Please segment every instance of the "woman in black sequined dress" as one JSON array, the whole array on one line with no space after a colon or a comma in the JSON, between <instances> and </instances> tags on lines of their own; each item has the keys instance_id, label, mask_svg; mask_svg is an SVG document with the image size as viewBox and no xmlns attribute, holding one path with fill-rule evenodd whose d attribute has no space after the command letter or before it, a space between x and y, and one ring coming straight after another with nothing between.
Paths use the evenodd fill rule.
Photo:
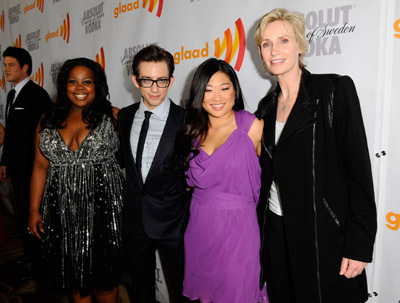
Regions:
<instances>
[{"instance_id":1,"label":"woman in black sequined dress","mask_svg":"<svg viewBox=\"0 0 400 303\"><path fill-rule=\"evenodd\" d=\"M118 110L112 107L108 99L109 95L104 71L100 65L86 58L78 58L66 61L60 71L57 82L58 99L53 109L44 116L37 128L35 143L35 160L32 174L29 231L35 236L42 239L42 270L46 282L58 290L71 294L75 302L91 302L93 294L99 302L117 302L119 281L121 276L121 214L123 191L123 177L115 156L119 146L115 118Z\"/></svg>"}]
</instances>

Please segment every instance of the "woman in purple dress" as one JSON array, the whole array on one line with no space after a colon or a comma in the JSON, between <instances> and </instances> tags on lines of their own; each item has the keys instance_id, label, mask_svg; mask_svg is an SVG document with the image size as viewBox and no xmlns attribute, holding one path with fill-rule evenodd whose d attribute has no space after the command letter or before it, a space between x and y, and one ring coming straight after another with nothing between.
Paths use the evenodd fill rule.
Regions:
<instances>
[{"instance_id":1,"label":"woman in purple dress","mask_svg":"<svg viewBox=\"0 0 400 303\"><path fill-rule=\"evenodd\" d=\"M186 173L188 184L193 189L188 226L184 235L185 253L185 273L183 294L190 299L216 303L245 303L268 302L265 289L259 290L260 263L259 259L260 239L256 211L260 187L260 168L258 156L260 152L263 123L253 115L243 110L244 106L243 98L238 79L232 67L224 61L211 58L200 65L194 76L191 88L189 101L187 106L186 121L179 146L182 153L180 161Z\"/></svg>"}]
</instances>

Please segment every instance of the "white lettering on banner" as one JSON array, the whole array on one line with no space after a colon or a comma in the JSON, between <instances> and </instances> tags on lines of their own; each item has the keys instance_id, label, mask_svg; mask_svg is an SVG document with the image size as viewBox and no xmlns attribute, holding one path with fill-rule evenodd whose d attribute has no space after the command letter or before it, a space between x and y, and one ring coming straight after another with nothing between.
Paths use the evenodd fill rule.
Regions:
<instances>
[{"instance_id":1,"label":"white lettering on banner","mask_svg":"<svg viewBox=\"0 0 400 303\"><path fill-rule=\"evenodd\" d=\"M310 11L304 16L306 23L306 27L309 31L305 36L309 43L309 50L306 56L313 56L311 55L321 56L338 54L342 53L339 36L343 34L354 33L355 29L355 25L349 25L350 11L352 9L352 5L344 5L346 6L341 6L324 10L314 11Z\"/></svg>"}]
</instances>

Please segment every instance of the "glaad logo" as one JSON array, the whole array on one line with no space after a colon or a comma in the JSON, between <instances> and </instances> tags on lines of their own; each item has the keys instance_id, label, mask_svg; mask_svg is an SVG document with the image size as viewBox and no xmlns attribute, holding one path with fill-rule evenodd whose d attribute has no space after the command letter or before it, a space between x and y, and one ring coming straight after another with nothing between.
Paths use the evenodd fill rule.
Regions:
<instances>
[{"instance_id":1,"label":"glaad logo","mask_svg":"<svg viewBox=\"0 0 400 303\"><path fill-rule=\"evenodd\" d=\"M20 33L14 44L14 47L21 48L21 35Z\"/></svg>"},{"instance_id":2,"label":"glaad logo","mask_svg":"<svg viewBox=\"0 0 400 303\"><path fill-rule=\"evenodd\" d=\"M8 9L8 14L10 25L15 23L19 22L20 8L20 4L17 5L12 7Z\"/></svg>"},{"instance_id":3,"label":"glaad logo","mask_svg":"<svg viewBox=\"0 0 400 303\"><path fill-rule=\"evenodd\" d=\"M46 43L51 39L59 36L65 40L67 44L69 43L70 33L70 21L69 14L68 12L65 19L64 17L64 19L59 29L58 27L57 30L53 32L48 32L46 35Z\"/></svg>"},{"instance_id":4,"label":"glaad logo","mask_svg":"<svg viewBox=\"0 0 400 303\"><path fill-rule=\"evenodd\" d=\"M157 41L153 43L143 44L132 46L134 47L129 47L124 49L124 53L122 57L120 57L121 65L125 65L126 67L127 76L131 76L132 74L132 62L133 58L136 54L138 52L143 48L148 46L151 45L158 45Z\"/></svg>"},{"instance_id":5,"label":"glaad logo","mask_svg":"<svg viewBox=\"0 0 400 303\"><path fill-rule=\"evenodd\" d=\"M30 77L31 80L36 82L37 84L43 88L44 84L44 74L43 61L40 66L36 72Z\"/></svg>"},{"instance_id":6,"label":"glaad logo","mask_svg":"<svg viewBox=\"0 0 400 303\"><path fill-rule=\"evenodd\" d=\"M44 4L44 0L37 0L37 7L43 14Z\"/></svg>"},{"instance_id":7,"label":"glaad logo","mask_svg":"<svg viewBox=\"0 0 400 303\"><path fill-rule=\"evenodd\" d=\"M229 28L225 31L223 41L221 45L219 37L214 42L215 46L215 50L214 55L215 57L219 58L226 49L225 57L224 61L230 64L236 53L239 50L236 62L234 69L238 71L240 70L244 58L245 48L245 33L244 29L243 24L240 18L235 22L235 38L233 42L232 37L231 31Z\"/></svg>"},{"instance_id":8,"label":"glaad logo","mask_svg":"<svg viewBox=\"0 0 400 303\"><path fill-rule=\"evenodd\" d=\"M105 58L104 51L103 47L101 47L100 51L100 55L99 53L96 54L95 61L96 62L100 64L102 67L104 71L105 69Z\"/></svg>"},{"instance_id":9,"label":"glaad logo","mask_svg":"<svg viewBox=\"0 0 400 303\"><path fill-rule=\"evenodd\" d=\"M64 18L62 25L60 27L60 36L63 37L63 40L66 40L67 45L69 43L70 33L70 24L69 13L67 13L66 18L66 19Z\"/></svg>"},{"instance_id":10,"label":"glaad logo","mask_svg":"<svg viewBox=\"0 0 400 303\"><path fill-rule=\"evenodd\" d=\"M41 39L40 33L40 29L37 30L33 32L31 32L26 35L26 39L25 43L27 46L28 51L31 51L39 49L39 43Z\"/></svg>"},{"instance_id":11,"label":"glaad logo","mask_svg":"<svg viewBox=\"0 0 400 303\"><path fill-rule=\"evenodd\" d=\"M118 18L121 14L135 10L139 9L139 0L135 0L137 1L132 1L125 4L122 4L120 1L118 6L114 8L114 18ZM142 0L142 8L145 9L149 3L148 10L152 14L158 2L158 7L156 15L157 17L161 17L163 6L163 0Z\"/></svg>"},{"instance_id":12,"label":"glaad logo","mask_svg":"<svg viewBox=\"0 0 400 303\"><path fill-rule=\"evenodd\" d=\"M163 0L143 0L143 8L146 8L148 2L149 4L148 10L151 14L152 13L157 3L158 2L159 2L158 9L156 15L157 17L161 17L161 15L163 7Z\"/></svg>"},{"instance_id":13,"label":"glaad logo","mask_svg":"<svg viewBox=\"0 0 400 303\"><path fill-rule=\"evenodd\" d=\"M393 35L397 38L400 38L400 19L396 20L393 26L396 33Z\"/></svg>"},{"instance_id":14,"label":"glaad logo","mask_svg":"<svg viewBox=\"0 0 400 303\"><path fill-rule=\"evenodd\" d=\"M386 216L386 219L389 224L386 224L386 227L392 230L399 230L400 226L400 214L397 214L393 212L388 212Z\"/></svg>"},{"instance_id":15,"label":"glaad logo","mask_svg":"<svg viewBox=\"0 0 400 303\"><path fill-rule=\"evenodd\" d=\"M3 92L6 92L6 88L5 79L4 73L3 72L2 77L0 80L0 87L2 91L3 89Z\"/></svg>"},{"instance_id":16,"label":"glaad logo","mask_svg":"<svg viewBox=\"0 0 400 303\"><path fill-rule=\"evenodd\" d=\"M352 9L352 5L348 5L328 9L308 12L305 16L306 28L309 32L305 35L309 42L309 50L306 56L310 56L314 55L319 56L338 54L342 53L339 36L345 34L354 33L355 29L355 25L349 25L349 20L350 10Z\"/></svg>"},{"instance_id":17,"label":"glaad logo","mask_svg":"<svg viewBox=\"0 0 400 303\"><path fill-rule=\"evenodd\" d=\"M35 0L32 2L34 3L28 4L27 3L24 9L24 14L25 14L29 11L35 8ZM36 7L43 13L44 4L44 0L36 0Z\"/></svg>"},{"instance_id":18,"label":"glaad logo","mask_svg":"<svg viewBox=\"0 0 400 303\"><path fill-rule=\"evenodd\" d=\"M240 69L243 61L245 50L245 33L243 25L240 18L235 21L235 37L233 40L231 30L228 28L224 33L224 37L222 43L221 43L219 38L215 39L214 43L215 47L214 54L215 57L220 58L225 51L225 56L224 60L230 64L237 53L236 63L234 67L238 72ZM174 53L174 60L175 64L179 64L183 60L196 59L202 57L209 57L209 45L210 44L206 43L204 48L199 49L185 50L183 45L180 51Z\"/></svg>"},{"instance_id":19,"label":"glaad logo","mask_svg":"<svg viewBox=\"0 0 400 303\"><path fill-rule=\"evenodd\" d=\"M86 34L89 34L98 30L101 29L101 19L104 15L103 6L104 8L104 2L101 3L91 8L84 11L82 20L81 22L82 26L86 26L85 27Z\"/></svg>"},{"instance_id":20,"label":"glaad logo","mask_svg":"<svg viewBox=\"0 0 400 303\"><path fill-rule=\"evenodd\" d=\"M5 19L4 15L4 11L3 9L0 15L0 29L4 32Z\"/></svg>"}]
</instances>

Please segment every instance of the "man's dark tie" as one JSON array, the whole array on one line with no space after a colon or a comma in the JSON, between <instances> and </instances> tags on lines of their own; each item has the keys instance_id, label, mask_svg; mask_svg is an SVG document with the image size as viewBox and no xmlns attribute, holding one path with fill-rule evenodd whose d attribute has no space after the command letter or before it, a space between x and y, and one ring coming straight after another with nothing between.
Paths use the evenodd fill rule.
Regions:
<instances>
[{"instance_id":1,"label":"man's dark tie","mask_svg":"<svg viewBox=\"0 0 400 303\"><path fill-rule=\"evenodd\" d=\"M8 93L7 97L6 106L5 119L6 117L6 125L8 118L10 109L12 105L15 95L16 92L15 89L13 89Z\"/></svg>"},{"instance_id":2,"label":"man's dark tie","mask_svg":"<svg viewBox=\"0 0 400 303\"><path fill-rule=\"evenodd\" d=\"M142 124L138 142L136 157L136 165L139 175L141 175L142 159L143 150L146 137L149 126L149 120L152 113L153 112L147 111L145 111L145 118Z\"/></svg>"}]
</instances>

